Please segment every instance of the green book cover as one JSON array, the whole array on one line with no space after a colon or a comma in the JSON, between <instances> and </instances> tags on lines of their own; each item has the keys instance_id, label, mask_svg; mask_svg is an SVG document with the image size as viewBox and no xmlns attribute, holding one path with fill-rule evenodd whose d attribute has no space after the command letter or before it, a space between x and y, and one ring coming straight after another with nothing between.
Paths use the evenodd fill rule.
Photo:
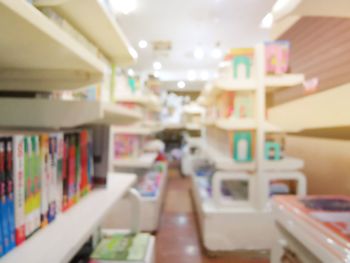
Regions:
<instances>
[{"instance_id":1,"label":"green book cover","mask_svg":"<svg viewBox=\"0 0 350 263\"><path fill-rule=\"evenodd\" d=\"M134 238L131 246L129 250L128 257L127 259L131 261L140 261L144 259L146 255L147 249L149 243L150 235L148 234L139 234L134 237Z\"/></svg>"}]
</instances>

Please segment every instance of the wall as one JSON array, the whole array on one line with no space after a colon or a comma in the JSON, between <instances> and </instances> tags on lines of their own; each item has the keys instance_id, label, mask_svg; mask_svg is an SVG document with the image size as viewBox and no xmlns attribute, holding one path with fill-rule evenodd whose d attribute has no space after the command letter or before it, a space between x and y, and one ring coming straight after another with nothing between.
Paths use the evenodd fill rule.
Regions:
<instances>
[{"instance_id":1,"label":"wall","mask_svg":"<svg viewBox=\"0 0 350 263\"><path fill-rule=\"evenodd\" d=\"M286 142L286 153L291 156L295 156L305 160L305 165L304 171L308 181L308 194L350 194L350 141L344 140L295 136L288 136Z\"/></svg>"}]
</instances>

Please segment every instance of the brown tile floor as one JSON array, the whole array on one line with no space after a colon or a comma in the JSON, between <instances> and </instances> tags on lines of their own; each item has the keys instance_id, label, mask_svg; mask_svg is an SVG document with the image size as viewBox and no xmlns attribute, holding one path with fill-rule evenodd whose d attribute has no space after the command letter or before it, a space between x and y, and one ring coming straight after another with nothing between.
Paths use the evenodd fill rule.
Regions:
<instances>
[{"instance_id":1,"label":"brown tile floor","mask_svg":"<svg viewBox=\"0 0 350 263\"><path fill-rule=\"evenodd\" d=\"M189 178L182 178L177 169L169 169L169 178L167 190L165 197L164 207L159 230L157 234L156 263L266 263L269 261L265 259L249 259L231 255L227 255L214 258L207 257L201 250L199 236L197 232L196 218L193 210L190 189L191 187Z\"/></svg>"}]
</instances>

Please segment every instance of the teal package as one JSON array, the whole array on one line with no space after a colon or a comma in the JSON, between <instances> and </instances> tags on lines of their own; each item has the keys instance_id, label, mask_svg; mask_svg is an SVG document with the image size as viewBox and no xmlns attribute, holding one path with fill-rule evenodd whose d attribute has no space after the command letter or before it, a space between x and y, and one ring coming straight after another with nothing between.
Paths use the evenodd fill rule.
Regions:
<instances>
[{"instance_id":1,"label":"teal package","mask_svg":"<svg viewBox=\"0 0 350 263\"><path fill-rule=\"evenodd\" d=\"M266 142L265 145L265 159L268 160L280 160L281 158L281 145L276 142Z\"/></svg>"},{"instance_id":2,"label":"teal package","mask_svg":"<svg viewBox=\"0 0 350 263\"><path fill-rule=\"evenodd\" d=\"M252 160L252 133L248 131L239 131L234 133L233 138L234 136L234 156L233 156L235 161L240 162L251 162Z\"/></svg>"}]
</instances>

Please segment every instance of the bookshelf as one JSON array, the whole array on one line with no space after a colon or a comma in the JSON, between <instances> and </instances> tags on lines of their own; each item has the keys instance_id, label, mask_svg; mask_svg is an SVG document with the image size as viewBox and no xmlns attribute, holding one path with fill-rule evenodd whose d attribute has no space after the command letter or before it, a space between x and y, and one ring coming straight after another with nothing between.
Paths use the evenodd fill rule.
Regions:
<instances>
[{"instance_id":1,"label":"bookshelf","mask_svg":"<svg viewBox=\"0 0 350 263\"><path fill-rule=\"evenodd\" d=\"M139 113L114 104L94 101L69 101L44 99L8 98L0 98L0 111L4 113L0 117L0 127L13 128L67 128L85 125L88 124L107 124L126 123L133 122L142 118Z\"/></svg>"},{"instance_id":2,"label":"bookshelf","mask_svg":"<svg viewBox=\"0 0 350 263\"><path fill-rule=\"evenodd\" d=\"M103 189L95 189L90 194L85 197L76 205L66 212L59 215L57 219L51 224L37 233L21 245L0 259L1 263L14 262L39 263L51 262L54 263L68 262L86 241L92 233L96 230L106 214L113 206L128 190L136 180L136 175L130 174L109 174L107 188Z\"/></svg>"},{"instance_id":3,"label":"bookshelf","mask_svg":"<svg viewBox=\"0 0 350 263\"><path fill-rule=\"evenodd\" d=\"M152 167L158 155L159 154L154 152L150 152L148 153L144 153L139 156L134 158L114 159L113 162L113 166L116 168L143 168L147 169Z\"/></svg>"},{"instance_id":4,"label":"bookshelf","mask_svg":"<svg viewBox=\"0 0 350 263\"><path fill-rule=\"evenodd\" d=\"M131 47L112 14L104 5L102 1L96 0L34 0L33 3L39 7L51 7L60 15L64 17L77 29L82 33L100 49L106 56L110 62L119 64L120 65L126 65L132 63L135 59L130 51Z\"/></svg>"},{"instance_id":5,"label":"bookshelf","mask_svg":"<svg viewBox=\"0 0 350 263\"><path fill-rule=\"evenodd\" d=\"M285 156L280 160L273 161L265 159L265 148L266 138L272 135L283 135L284 129L266 119L266 94L274 90L302 84L304 80L304 74L292 74L270 75L265 73L265 50L263 44L258 44L254 49L253 68L251 78L243 81L229 80L227 76L216 80L202 91L198 101L208 108L208 121L203 126L203 136L201 144L201 150L214 165L215 171L211 178L211 189L199 181L209 179L193 176L192 182L196 208L201 226L201 233L205 248L211 251L227 251L244 249L253 250L269 250L273 243L273 238L266 238L273 230L273 220L269 204L270 200L271 182L280 180L296 182L296 194L301 196L306 194L306 181L304 175L299 170L303 169L304 162L296 158ZM231 117L221 118L211 116L211 112L226 114L223 108L227 104L219 105L219 96L215 96L218 92L223 93L232 91L240 94L245 92L250 97L254 104L252 117L237 119L231 111ZM234 160L232 150L233 136L243 131L250 133L252 148L251 158L241 162Z\"/></svg>"},{"instance_id":6,"label":"bookshelf","mask_svg":"<svg viewBox=\"0 0 350 263\"><path fill-rule=\"evenodd\" d=\"M23 0L15 1L5 0L0 3L0 19L1 23L11 25L0 29L0 35L7 36L0 39L1 52L0 59L0 68L6 70L0 74L0 80L5 82L0 85L0 89L46 91L50 91L53 89L79 88L87 84L95 83L102 79L102 75L105 69L105 64L97 55L92 53L79 42L63 30L28 2Z\"/></svg>"}]
</instances>

